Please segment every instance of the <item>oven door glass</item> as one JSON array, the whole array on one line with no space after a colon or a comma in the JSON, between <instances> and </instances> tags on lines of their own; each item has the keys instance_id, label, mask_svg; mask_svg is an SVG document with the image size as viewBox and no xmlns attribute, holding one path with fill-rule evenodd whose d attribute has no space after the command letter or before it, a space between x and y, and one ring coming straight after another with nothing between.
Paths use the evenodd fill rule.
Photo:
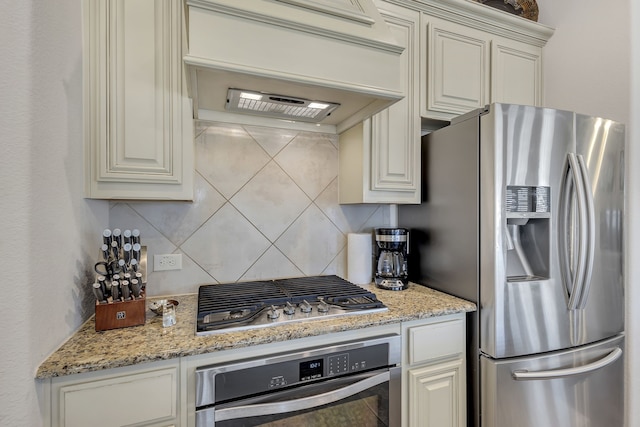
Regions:
<instances>
[{"instance_id":1,"label":"oven door glass","mask_svg":"<svg viewBox=\"0 0 640 427\"><path fill-rule=\"evenodd\" d=\"M389 370L375 371L331 380L223 404L196 412L196 426L201 427L207 426L226 427L250 427L257 426L282 427L356 425L360 427L380 427L399 424L399 380L400 368L393 368Z\"/></svg>"}]
</instances>

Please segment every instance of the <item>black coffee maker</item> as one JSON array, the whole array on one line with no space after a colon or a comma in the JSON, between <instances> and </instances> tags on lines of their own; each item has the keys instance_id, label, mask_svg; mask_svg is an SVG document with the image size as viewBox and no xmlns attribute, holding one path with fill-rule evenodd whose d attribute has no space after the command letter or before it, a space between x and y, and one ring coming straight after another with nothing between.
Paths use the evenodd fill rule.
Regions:
<instances>
[{"instance_id":1,"label":"black coffee maker","mask_svg":"<svg viewBox=\"0 0 640 427\"><path fill-rule=\"evenodd\" d=\"M378 288L390 290L402 290L408 288L408 270L407 265L408 239L409 233L407 229L401 228L375 228L376 251L375 264L375 284Z\"/></svg>"}]
</instances>

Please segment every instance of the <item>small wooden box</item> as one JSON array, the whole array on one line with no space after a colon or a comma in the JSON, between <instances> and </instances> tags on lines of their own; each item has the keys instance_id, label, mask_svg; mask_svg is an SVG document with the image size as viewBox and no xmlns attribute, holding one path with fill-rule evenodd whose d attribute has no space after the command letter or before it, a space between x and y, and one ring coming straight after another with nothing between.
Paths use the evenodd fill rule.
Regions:
<instances>
[{"instance_id":1,"label":"small wooden box","mask_svg":"<svg viewBox=\"0 0 640 427\"><path fill-rule=\"evenodd\" d=\"M95 312L95 330L100 331L141 325L145 325L146 315L146 297L144 296L134 300L123 301L106 304L98 304L96 301Z\"/></svg>"}]
</instances>

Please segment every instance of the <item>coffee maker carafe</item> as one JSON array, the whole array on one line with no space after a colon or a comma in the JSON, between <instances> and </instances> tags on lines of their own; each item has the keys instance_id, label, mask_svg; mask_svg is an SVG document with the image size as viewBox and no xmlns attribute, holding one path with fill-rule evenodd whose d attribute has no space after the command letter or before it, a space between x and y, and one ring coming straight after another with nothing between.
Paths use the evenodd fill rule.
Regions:
<instances>
[{"instance_id":1,"label":"coffee maker carafe","mask_svg":"<svg viewBox=\"0 0 640 427\"><path fill-rule=\"evenodd\" d=\"M408 230L403 228L375 228L376 254L376 259L375 284L378 288L390 290L402 290L408 288L408 270L407 266L408 238Z\"/></svg>"}]
</instances>

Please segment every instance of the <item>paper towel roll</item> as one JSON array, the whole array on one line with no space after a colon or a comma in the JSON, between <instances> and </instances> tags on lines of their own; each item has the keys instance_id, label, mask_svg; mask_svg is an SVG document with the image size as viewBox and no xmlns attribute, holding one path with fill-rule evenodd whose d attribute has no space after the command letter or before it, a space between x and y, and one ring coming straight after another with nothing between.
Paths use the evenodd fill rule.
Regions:
<instances>
[{"instance_id":1,"label":"paper towel roll","mask_svg":"<svg viewBox=\"0 0 640 427\"><path fill-rule=\"evenodd\" d=\"M372 277L372 235L369 233L348 233L347 274L347 280L355 284L367 284L371 283Z\"/></svg>"}]
</instances>

